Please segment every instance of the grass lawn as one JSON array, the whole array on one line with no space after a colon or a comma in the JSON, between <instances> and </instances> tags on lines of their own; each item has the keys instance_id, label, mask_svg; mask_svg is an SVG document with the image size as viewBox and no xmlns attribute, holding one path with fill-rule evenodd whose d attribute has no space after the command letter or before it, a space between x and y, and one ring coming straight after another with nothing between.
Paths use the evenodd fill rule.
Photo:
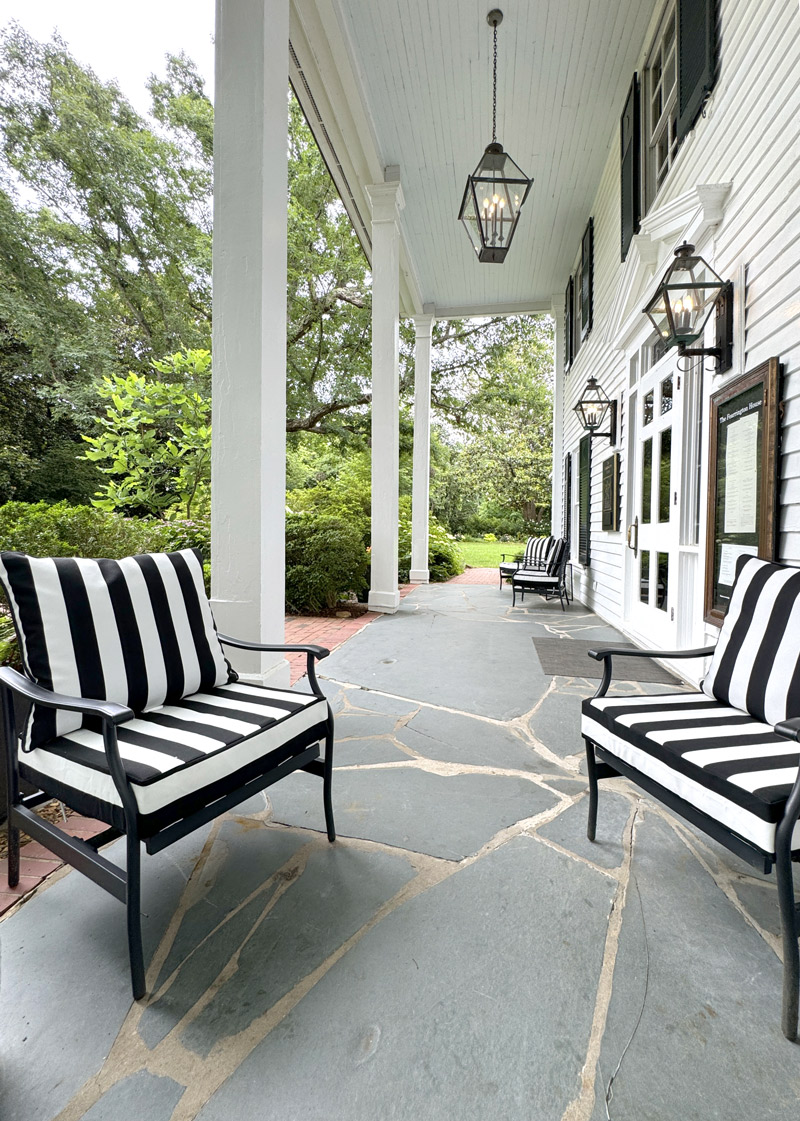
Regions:
<instances>
[{"instance_id":1,"label":"grass lawn","mask_svg":"<svg viewBox=\"0 0 800 1121\"><path fill-rule=\"evenodd\" d=\"M466 564L472 567L487 568L497 567L500 563L502 553L507 553L507 559L513 559L513 554L524 552L525 542L515 542L487 541L479 539L477 540L462 540L457 543Z\"/></svg>"}]
</instances>

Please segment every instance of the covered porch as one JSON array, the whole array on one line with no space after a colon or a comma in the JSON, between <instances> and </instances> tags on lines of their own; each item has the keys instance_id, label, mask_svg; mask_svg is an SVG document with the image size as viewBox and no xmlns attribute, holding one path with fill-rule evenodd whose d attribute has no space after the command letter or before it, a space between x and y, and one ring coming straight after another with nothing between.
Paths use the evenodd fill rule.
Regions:
<instances>
[{"instance_id":1,"label":"covered porch","mask_svg":"<svg viewBox=\"0 0 800 1121\"><path fill-rule=\"evenodd\" d=\"M564 279L573 263L632 68L657 4L621 0L611 21L598 5L582 1L558 6L545 3L507 4L498 33L497 137L534 182L505 264L480 264L457 216L465 184L492 133L492 29L487 23L488 6L406 0L389 6L339 0L218 0L216 34L212 600L222 630L252 633L256 621L262 641L281 641L283 624L285 432L286 84L288 75L372 269L372 525L370 609L388 614L398 610L397 545L399 469L398 346L400 317L413 317L416 331L414 425L412 582L427 583L430 455L431 335L436 319L547 313L555 318L554 378L556 414L560 416L563 378ZM265 658L242 667L263 677L286 678L286 664ZM554 470L553 519L561 535L561 473ZM561 459L562 425L554 430L553 463Z\"/></svg>"},{"instance_id":2,"label":"covered porch","mask_svg":"<svg viewBox=\"0 0 800 1121\"><path fill-rule=\"evenodd\" d=\"M617 779L604 789L596 845L588 844L578 700L594 691L596 680L545 671L548 639L562 647L616 641L620 636L577 603L565 613L540 601L511 611L508 589L454 583L416 588L393 616L378 618L324 662L324 687L338 712L335 796L339 841L327 844L314 778L299 773L148 862L143 903L149 998L130 1004L123 908L76 873L53 877L2 924L3 1120L116 1121L213 1121L241 1117L374 1121L375 1117L563 1121L786 1118L797 1106L798 1058L779 1032L780 970L775 885ZM623 692L668 691L667 681L620 683Z\"/></svg>"}]
</instances>

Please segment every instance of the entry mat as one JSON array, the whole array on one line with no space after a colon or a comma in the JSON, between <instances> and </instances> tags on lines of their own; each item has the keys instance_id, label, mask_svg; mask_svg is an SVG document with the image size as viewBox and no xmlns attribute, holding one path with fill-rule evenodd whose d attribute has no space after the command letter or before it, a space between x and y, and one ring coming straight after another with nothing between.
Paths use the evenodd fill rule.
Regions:
<instances>
[{"instance_id":1,"label":"entry mat","mask_svg":"<svg viewBox=\"0 0 800 1121\"><path fill-rule=\"evenodd\" d=\"M606 645L612 645L634 649L632 644L547 637L532 639L544 673L547 675L601 679L604 664L588 657L588 651ZM612 680L617 680L678 685L680 680L663 668L654 659L614 656L612 663Z\"/></svg>"}]
</instances>

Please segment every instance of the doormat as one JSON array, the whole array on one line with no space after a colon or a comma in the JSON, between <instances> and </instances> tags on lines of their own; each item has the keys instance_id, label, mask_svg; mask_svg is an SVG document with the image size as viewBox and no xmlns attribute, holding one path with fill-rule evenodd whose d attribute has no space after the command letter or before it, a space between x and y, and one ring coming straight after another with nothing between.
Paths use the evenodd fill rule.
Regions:
<instances>
[{"instance_id":1,"label":"doormat","mask_svg":"<svg viewBox=\"0 0 800 1121\"><path fill-rule=\"evenodd\" d=\"M601 679L603 671L603 662L588 658L588 650L613 645L635 650L631 643L614 643L607 640L590 641L550 637L532 639L544 673L550 676L562 676ZM617 680L650 683L677 684L681 679L674 676L652 659L615 656L612 661L612 680Z\"/></svg>"}]
</instances>

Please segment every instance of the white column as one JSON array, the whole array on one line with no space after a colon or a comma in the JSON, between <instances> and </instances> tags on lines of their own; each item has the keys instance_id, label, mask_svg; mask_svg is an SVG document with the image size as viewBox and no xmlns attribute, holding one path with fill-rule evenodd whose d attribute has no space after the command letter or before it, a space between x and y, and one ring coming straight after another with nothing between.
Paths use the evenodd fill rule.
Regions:
<instances>
[{"instance_id":1,"label":"white column","mask_svg":"<svg viewBox=\"0 0 800 1121\"><path fill-rule=\"evenodd\" d=\"M431 314L414 317L415 331L415 376L412 504L412 543L410 579L412 583L428 583L429 509L430 448L431 347L434 318Z\"/></svg>"},{"instance_id":2,"label":"white column","mask_svg":"<svg viewBox=\"0 0 800 1121\"><path fill-rule=\"evenodd\" d=\"M551 532L554 537L561 537L563 532L563 505L564 499L563 484L564 434L564 333L565 326L563 297L552 296L552 313L554 321L554 346L553 423L553 453L551 507Z\"/></svg>"},{"instance_id":3,"label":"white column","mask_svg":"<svg viewBox=\"0 0 800 1121\"><path fill-rule=\"evenodd\" d=\"M287 173L289 0L217 0L214 165L213 309L212 602L219 630L258 641L280 643L284 640L285 499ZM288 662L280 655L242 655L236 652L231 660L249 675L289 684Z\"/></svg>"},{"instance_id":4,"label":"white column","mask_svg":"<svg viewBox=\"0 0 800 1121\"><path fill-rule=\"evenodd\" d=\"M394 613L399 606L398 569L399 467L399 273L400 249L398 215L404 204L402 189L398 180L366 187L372 206L372 447L371 588L368 602L371 610Z\"/></svg>"}]
</instances>

